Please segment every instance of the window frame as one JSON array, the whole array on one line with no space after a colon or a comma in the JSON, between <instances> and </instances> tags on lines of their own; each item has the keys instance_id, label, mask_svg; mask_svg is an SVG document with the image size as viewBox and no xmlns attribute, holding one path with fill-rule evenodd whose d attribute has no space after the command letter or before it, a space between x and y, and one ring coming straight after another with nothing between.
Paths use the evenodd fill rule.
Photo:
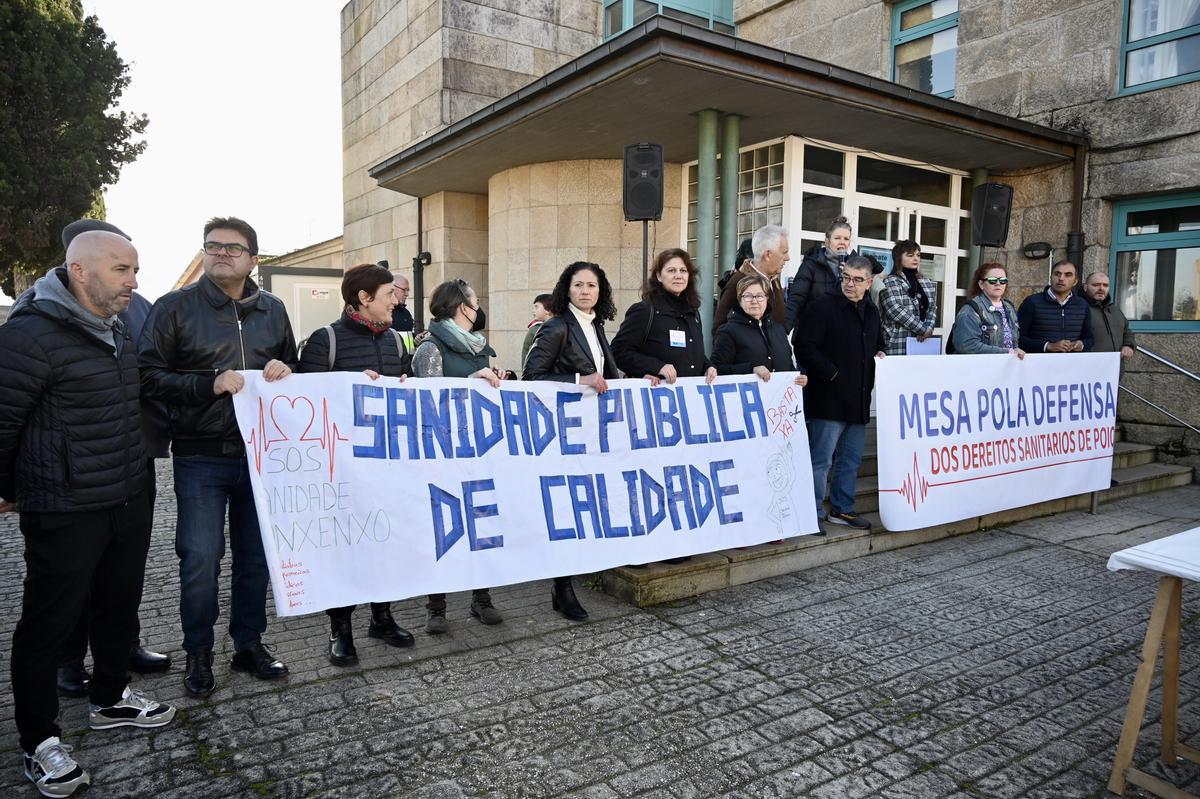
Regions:
<instances>
[{"instance_id":1,"label":"window frame","mask_svg":"<svg viewBox=\"0 0 1200 799\"><path fill-rule=\"evenodd\" d=\"M663 7L708 20L708 30L729 35L736 35L736 26L733 13L733 0L646 0L658 6L656 14L672 19L669 15L663 15ZM602 41L607 41L633 27L634 0L602 0L602 23L607 18L608 8L617 5L621 5L621 29L605 34L602 32ZM730 27L730 31L717 30L713 24L720 24Z\"/></svg>"},{"instance_id":2,"label":"window frame","mask_svg":"<svg viewBox=\"0 0 1200 799\"><path fill-rule=\"evenodd\" d=\"M1111 285L1116 287L1118 258L1121 253L1163 249L1177 249L1181 247L1200 247L1200 230L1132 235L1127 233L1128 218L1131 213L1200 204L1200 193L1185 193L1158 197L1115 201L1113 207L1113 221L1109 273ZM1152 332L1200 332L1200 320L1165 320L1141 321L1129 319L1131 329L1135 331ZM1114 291L1113 301L1119 300Z\"/></svg>"},{"instance_id":3,"label":"window frame","mask_svg":"<svg viewBox=\"0 0 1200 799\"><path fill-rule=\"evenodd\" d=\"M1128 54L1132 52L1168 42L1200 34L1200 24L1194 25L1165 33L1147 37L1131 43L1128 38L1130 18L1132 10L1132 0L1122 0L1121 44L1119 52L1117 96L1130 95L1200 80L1200 70L1126 87Z\"/></svg>"},{"instance_id":4,"label":"window frame","mask_svg":"<svg viewBox=\"0 0 1200 799\"><path fill-rule=\"evenodd\" d=\"M960 10L917 26L901 33L900 26L903 13L923 5L931 4L934 0L905 0L892 6L890 57L890 80L896 84L896 48L900 45L953 28L958 29ZM946 92L931 93L935 96L953 100L957 84L957 70L956 68L955 89ZM956 51L958 43L956 32L955 42Z\"/></svg>"}]
</instances>

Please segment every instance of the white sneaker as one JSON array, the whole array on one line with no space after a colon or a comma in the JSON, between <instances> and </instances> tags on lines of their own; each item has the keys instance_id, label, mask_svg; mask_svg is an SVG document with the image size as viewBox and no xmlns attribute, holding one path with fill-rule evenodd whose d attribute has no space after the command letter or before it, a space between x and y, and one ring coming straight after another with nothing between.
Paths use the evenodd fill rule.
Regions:
<instances>
[{"instance_id":1,"label":"white sneaker","mask_svg":"<svg viewBox=\"0 0 1200 799\"><path fill-rule=\"evenodd\" d=\"M68 754L73 747L61 743L58 737L50 737L40 743L33 754L24 754L24 770L27 777L45 797L70 797L81 787L85 788L90 785L90 776Z\"/></svg>"},{"instance_id":2,"label":"white sneaker","mask_svg":"<svg viewBox=\"0 0 1200 799\"><path fill-rule=\"evenodd\" d=\"M90 705L89 723L91 729L98 730L124 726L151 728L163 726L171 722L175 716L175 708L147 698L140 692L126 687L120 700L110 707L100 707L94 704Z\"/></svg>"}]
</instances>

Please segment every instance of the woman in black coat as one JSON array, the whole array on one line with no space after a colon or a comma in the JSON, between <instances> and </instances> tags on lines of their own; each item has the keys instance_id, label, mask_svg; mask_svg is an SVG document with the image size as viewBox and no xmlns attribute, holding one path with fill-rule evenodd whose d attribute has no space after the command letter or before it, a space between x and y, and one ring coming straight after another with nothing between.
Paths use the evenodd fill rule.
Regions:
<instances>
[{"instance_id":1,"label":"woman in black coat","mask_svg":"<svg viewBox=\"0 0 1200 799\"><path fill-rule=\"evenodd\" d=\"M778 324L767 311L770 287L765 279L757 274L740 278L736 288L738 304L730 313L727 322L718 330L713 344L712 361L720 375L754 374L766 382L774 371L791 371L796 369L792 349L782 325ZM803 386L808 382L805 374L799 374L794 381L796 385Z\"/></svg>"},{"instance_id":2,"label":"woman in black coat","mask_svg":"<svg viewBox=\"0 0 1200 799\"><path fill-rule=\"evenodd\" d=\"M554 314L539 329L524 365L523 379L567 382L590 386L600 393L608 391L607 380L620 377L602 322L614 319L616 311L612 296L612 288L603 271L597 264L579 261L571 264L560 274L547 308ZM570 620L579 621L589 617L574 593L571 576L554 578L551 606Z\"/></svg>"},{"instance_id":3,"label":"woman in black coat","mask_svg":"<svg viewBox=\"0 0 1200 799\"><path fill-rule=\"evenodd\" d=\"M659 253L642 290L642 300L629 307L612 345L618 368L629 377L643 376L657 386L661 379L673 384L678 377L704 376L710 384L717 374L705 352L704 339L699 313L700 299L696 286L698 273L688 253L684 249L672 248Z\"/></svg>"},{"instance_id":4,"label":"woman in black coat","mask_svg":"<svg viewBox=\"0 0 1200 799\"><path fill-rule=\"evenodd\" d=\"M327 327L319 328L310 335L302 351L298 372L362 371L373 380L382 376L405 378L405 369L411 358L399 334L391 329L392 311L398 303L393 292L393 277L386 268L373 264L362 264L345 271L341 287L345 308L340 318ZM351 627L354 606L327 609L331 625L329 660L335 666L348 666L358 663ZM372 603L368 635L396 647L411 647L415 640L410 632L398 626L392 616L389 603Z\"/></svg>"},{"instance_id":5,"label":"woman in black coat","mask_svg":"<svg viewBox=\"0 0 1200 799\"><path fill-rule=\"evenodd\" d=\"M786 304L786 327L793 332L799 325L801 317L806 307L818 298L839 287L841 267L854 252L851 247L852 228L846 217L840 215L827 227L825 243L813 247L806 253L788 288Z\"/></svg>"}]
</instances>

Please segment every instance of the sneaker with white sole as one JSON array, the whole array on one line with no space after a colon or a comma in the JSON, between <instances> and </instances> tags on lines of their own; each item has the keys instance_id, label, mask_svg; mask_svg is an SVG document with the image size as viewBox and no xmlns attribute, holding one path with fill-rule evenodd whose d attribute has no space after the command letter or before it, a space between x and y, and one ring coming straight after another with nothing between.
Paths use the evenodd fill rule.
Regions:
<instances>
[{"instance_id":1,"label":"sneaker with white sole","mask_svg":"<svg viewBox=\"0 0 1200 799\"><path fill-rule=\"evenodd\" d=\"M40 743L33 754L24 754L24 769L26 777L31 781L44 797L71 797L77 790L90 786L90 778L87 772L78 765L69 754L73 747L62 743L58 737L50 737Z\"/></svg>"},{"instance_id":2,"label":"sneaker with white sole","mask_svg":"<svg viewBox=\"0 0 1200 799\"><path fill-rule=\"evenodd\" d=\"M853 512L840 512L832 511L827 518L828 523L847 526L860 530L870 530L872 526L870 522L864 519Z\"/></svg>"},{"instance_id":3,"label":"sneaker with white sole","mask_svg":"<svg viewBox=\"0 0 1200 799\"><path fill-rule=\"evenodd\" d=\"M124 726L132 726L146 728L160 727L170 723L174 718L176 713L175 708L148 698L138 691L126 687L120 700L112 706L104 707L90 704L89 724L91 729L98 730Z\"/></svg>"}]
</instances>

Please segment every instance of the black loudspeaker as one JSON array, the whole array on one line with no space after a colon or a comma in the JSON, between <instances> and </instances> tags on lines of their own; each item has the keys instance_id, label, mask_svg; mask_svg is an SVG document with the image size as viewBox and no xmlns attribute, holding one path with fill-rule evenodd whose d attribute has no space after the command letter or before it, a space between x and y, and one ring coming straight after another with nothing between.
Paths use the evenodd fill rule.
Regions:
<instances>
[{"instance_id":1,"label":"black loudspeaker","mask_svg":"<svg viewBox=\"0 0 1200 799\"><path fill-rule=\"evenodd\" d=\"M1003 247L1007 239L1013 196L1013 190L1010 185L997 183L985 183L975 187L973 191L971 219L972 229L971 243L976 246Z\"/></svg>"},{"instance_id":2,"label":"black loudspeaker","mask_svg":"<svg viewBox=\"0 0 1200 799\"><path fill-rule=\"evenodd\" d=\"M663 162L663 146L658 144L638 143L624 147L623 196L624 217L626 221L661 220L664 201Z\"/></svg>"}]
</instances>

